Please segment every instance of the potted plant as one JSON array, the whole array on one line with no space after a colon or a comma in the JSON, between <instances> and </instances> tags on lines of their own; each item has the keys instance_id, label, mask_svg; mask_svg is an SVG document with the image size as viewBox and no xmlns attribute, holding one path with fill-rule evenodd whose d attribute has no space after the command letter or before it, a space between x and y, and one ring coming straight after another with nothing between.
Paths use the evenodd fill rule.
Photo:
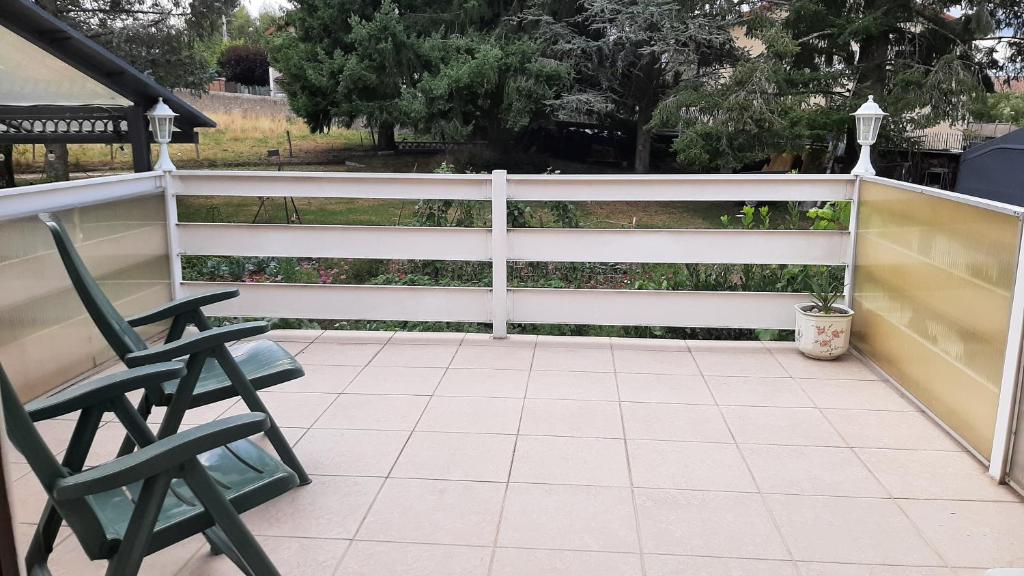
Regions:
<instances>
[{"instance_id":1,"label":"potted plant","mask_svg":"<svg viewBox=\"0 0 1024 576\"><path fill-rule=\"evenodd\" d=\"M849 347L851 328L854 311L848 307L837 303L843 295L843 283L831 278L828 267L821 267L811 270L807 277L809 288L808 292L811 302L796 304L796 321L795 338L799 350L808 357L825 360L835 359L845 353Z\"/></svg>"}]
</instances>

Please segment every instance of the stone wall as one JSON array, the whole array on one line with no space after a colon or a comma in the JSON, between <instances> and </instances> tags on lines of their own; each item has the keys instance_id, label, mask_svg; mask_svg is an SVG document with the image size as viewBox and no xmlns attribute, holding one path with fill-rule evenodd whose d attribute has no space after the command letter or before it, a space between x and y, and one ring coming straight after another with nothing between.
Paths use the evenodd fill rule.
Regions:
<instances>
[{"instance_id":1,"label":"stone wall","mask_svg":"<svg viewBox=\"0 0 1024 576\"><path fill-rule=\"evenodd\" d=\"M175 91L175 94L205 114L223 114L228 113L266 117L294 117L286 98L280 98L221 92L211 92L200 96L196 96L186 91Z\"/></svg>"}]
</instances>

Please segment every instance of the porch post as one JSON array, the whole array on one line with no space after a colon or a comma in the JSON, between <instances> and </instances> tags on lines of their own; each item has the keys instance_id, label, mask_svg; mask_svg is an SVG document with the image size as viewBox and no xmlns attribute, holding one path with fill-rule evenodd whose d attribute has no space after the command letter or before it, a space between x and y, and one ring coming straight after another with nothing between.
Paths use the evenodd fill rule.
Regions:
<instances>
[{"instance_id":1,"label":"porch post","mask_svg":"<svg viewBox=\"0 0 1024 576\"><path fill-rule=\"evenodd\" d=\"M1000 483L1004 483L1010 453L1016 403L1016 394L1020 377L1022 346L1024 339L1024 226L1019 223L1020 237L1018 248L1016 272L1011 305L1009 324L996 417L994 436L989 468L989 475Z\"/></svg>"},{"instance_id":2,"label":"porch post","mask_svg":"<svg viewBox=\"0 0 1024 576\"><path fill-rule=\"evenodd\" d=\"M150 142L148 124L144 109L138 105L128 108L127 115L127 129L128 139L132 149L133 168L134 172L146 172L152 170Z\"/></svg>"},{"instance_id":3,"label":"porch post","mask_svg":"<svg viewBox=\"0 0 1024 576\"><path fill-rule=\"evenodd\" d=\"M492 275L492 337L499 339L507 338L507 223L506 219L507 197L507 170L496 170L492 173L491 188L491 212L492 222L491 245Z\"/></svg>"}]
</instances>

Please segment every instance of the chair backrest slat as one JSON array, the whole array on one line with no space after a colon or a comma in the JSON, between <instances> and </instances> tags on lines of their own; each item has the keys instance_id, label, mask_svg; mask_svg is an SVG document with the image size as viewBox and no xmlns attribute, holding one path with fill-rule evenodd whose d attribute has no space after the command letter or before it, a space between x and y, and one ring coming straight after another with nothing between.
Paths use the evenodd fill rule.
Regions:
<instances>
[{"instance_id":1,"label":"chair backrest slat","mask_svg":"<svg viewBox=\"0 0 1024 576\"><path fill-rule=\"evenodd\" d=\"M122 358L130 353L146 349L145 343L112 304L86 267L60 219L53 213L44 213L39 215L40 220L48 226L66 270L77 293L91 318L115 353Z\"/></svg>"}]
</instances>

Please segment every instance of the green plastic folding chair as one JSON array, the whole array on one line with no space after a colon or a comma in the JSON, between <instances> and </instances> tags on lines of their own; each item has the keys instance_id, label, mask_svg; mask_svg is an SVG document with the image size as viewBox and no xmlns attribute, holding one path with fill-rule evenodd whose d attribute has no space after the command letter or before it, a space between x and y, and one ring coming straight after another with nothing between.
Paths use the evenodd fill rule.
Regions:
<instances>
[{"instance_id":1,"label":"green plastic folding chair","mask_svg":"<svg viewBox=\"0 0 1024 576\"><path fill-rule=\"evenodd\" d=\"M225 418L158 440L125 394L182 378L186 369L181 363L169 362L137 368L86 383L22 405L0 365L0 395L8 437L25 458L49 498L25 558L28 576L51 576L47 562L63 518L90 560L108 560L107 576L136 576L145 556L201 533L247 576L276 576L280 574L238 515L293 489L298 483L297 474L246 438L268 429L269 421L263 413L251 413ZM114 413L140 448L134 452L89 469L82 468L105 411ZM59 462L35 428L34 422L78 412L78 420L63 459Z\"/></svg>"},{"instance_id":2,"label":"green plastic folding chair","mask_svg":"<svg viewBox=\"0 0 1024 576\"><path fill-rule=\"evenodd\" d=\"M282 461L297 474L301 485L308 484L311 480L256 391L301 377L305 373L295 358L278 344L267 339L228 345L233 342L268 332L269 326L264 322L250 322L213 328L201 307L239 296L236 289L223 290L177 299L149 312L126 319L115 308L87 269L59 218L55 214L43 213L38 216L49 229L73 286L93 321L110 346L129 368L185 358L188 371L183 379L149 387L136 408L145 420L155 406L168 407L156 437L163 438L176 433L188 409L239 396L251 412L267 413L270 424L265 434ZM149 347L133 328L170 319L171 325L164 344ZM186 383L195 390L188 400L184 400L175 392ZM118 455L125 455L135 447L132 439L127 435ZM191 336L183 336L188 325L195 325L201 332Z\"/></svg>"}]
</instances>

